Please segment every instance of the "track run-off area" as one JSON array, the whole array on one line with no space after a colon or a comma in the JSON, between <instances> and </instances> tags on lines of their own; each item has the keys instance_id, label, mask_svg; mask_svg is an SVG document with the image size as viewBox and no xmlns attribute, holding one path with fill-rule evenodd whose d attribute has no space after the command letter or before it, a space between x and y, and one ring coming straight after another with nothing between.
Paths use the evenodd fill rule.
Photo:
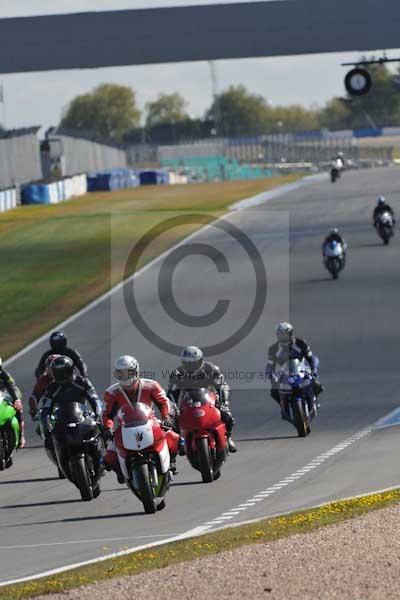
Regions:
<instances>
[{"instance_id":1,"label":"track run-off area","mask_svg":"<svg viewBox=\"0 0 400 600\"><path fill-rule=\"evenodd\" d=\"M372 226L371 215L378 195L385 195L398 216L400 212L400 172L396 167L345 173L335 186L325 179L278 196L255 207L229 213L224 219L240 230L256 247L269 276L267 299L255 326L234 345L209 358L225 371L232 388L232 405L236 422L234 436L239 451L225 463L220 480L204 485L198 472L191 469L185 457L178 459L178 473L167 496L165 510L154 515L144 515L140 504L125 486L120 486L112 473L102 479L102 495L92 502L84 503L71 483L59 480L54 466L48 461L26 413L28 447L15 455L13 467L0 475L0 584L133 548L250 519L282 513L399 484L397 420L399 368L399 236L384 248ZM172 321L169 300L156 290L162 260L153 262L135 278L136 303L143 319L158 335L178 345L195 344L204 348L232 335L246 318L254 302L256 286L247 251L227 232L210 225L191 237L187 244L203 244L219 250L229 264L229 270L218 254L216 265L207 257L189 251L172 273L172 284L177 305L187 313L199 316L211 311L220 297L231 301L224 317L209 327L189 327ZM167 373L179 360L141 334L128 315L121 288L67 324L65 330L72 345L81 351L89 366L89 374L100 395L112 381L112 360L128 351L139 359L142 369L167 385ZM326 389L321 398L321 409L308 438L299 439L294 428L282 420L262 378L268 346L274 341L274 326L281 320L291 320L298 336L306 338L321 361L321 379ZM346 269L334 282L322 265L321 243L331 227L338 227L349 245ZM43 341L8 363L27 398L32 388L34 367L48 343Z\"/></svg>"}]
</instances>

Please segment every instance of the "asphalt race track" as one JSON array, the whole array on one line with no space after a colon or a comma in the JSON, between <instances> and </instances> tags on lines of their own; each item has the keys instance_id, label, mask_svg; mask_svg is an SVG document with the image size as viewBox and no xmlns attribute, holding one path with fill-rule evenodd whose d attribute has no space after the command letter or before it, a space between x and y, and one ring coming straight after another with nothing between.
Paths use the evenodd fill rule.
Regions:
<instances>
[{"instance_id":1,"label":"asphalt race track","mask_svg":"<svg viewBox=\"0 0 400 600\"><path fill-rule=\"evenodd\" d=\"M233 390L232 403L237 423L234 436L240 450L227 461L220 479L212 484L201 484L199 474L191 469L184 457L178 463L179 473L167 497L167 509L155 515L144 515L138 500L109 473L103 480L101 497L87 504L80 501L78 491L68 482L60 481L40 446L40 441L28 423L28 448L16 454L13 468L0 474L0 583L181 534L209 523L238 506L245 505L222 521L231 523L294 509L399 484L398 429L394 427L374 430L296 478L289 478L321 455L399 406L399 236L387 248L382 245L371 225L371 213L377 196L384 194L400 215L400 170L393 168L347 173L335 186L326 180L255 208L231 214L227 219L249 237L260 252L268 273L267 303L255 327L240 343L212 358L229 374ZM251 310L255 291L254 275L246 252L225 232L211 226L190 241L209 245L221 252L229 263L229 272L219 273L208 257L196 255L183 259L172 276L172 285L179 308L197 317L213 309L219 298L231 300L225 316L212 326L201 328L174 324L163 308L157 293L158 262L136 279L138 305L145 322L161 336L179 345L193 343L202 346L213 344L235 332ZM276 321L290 319L299 335L307 339L321 360L321 379L325 386L321 410L308 439L298 439L295 430L282 420L262 381L249 382L245 372L262 372ZM143 368L166 384L164 370L172 368L177 360L142 337L129 320L119 292L67 326L68 337L87 359L91 377L101 394L111 380L112 358L129 351L138 357ZM347 267L335 283L321 263L321 243L326 230L337 225L349 243ZM46 344L39 345L9 366L28 397L33 381L33 370ZM253 502L245 501L288 477L285 487L277 485L274 493ZM160 297L171 313L171 299ZM219 255L216 265L224 269L224 260Z\"/></svg>"}]
</instances>

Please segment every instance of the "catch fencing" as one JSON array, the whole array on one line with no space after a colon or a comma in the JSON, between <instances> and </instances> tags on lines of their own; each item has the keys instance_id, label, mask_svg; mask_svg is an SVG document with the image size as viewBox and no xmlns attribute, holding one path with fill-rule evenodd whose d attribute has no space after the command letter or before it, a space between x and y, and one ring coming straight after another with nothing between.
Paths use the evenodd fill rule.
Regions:
<instances>
[{"instance_id":1,"label":"catch fencing","mask_svg":"<svg viewBox=\"0 0 400 600\"><path fill-rule=\"evenodd\" d=\"M5 189L14 187L32 181L38 180L42 178L42 172L38 139L37 134L39 127L32 127L32 128L13 130L2 133L0 133L0 189Z\"/></svg>"},{"instance_id":2,"label":"catch fencing","mask_svg":"<svg viewBox=\"0 0 400 600\"><path fill-rule=\"evenodd\" d=\"M85 172L98 172L113 169L126 168L127 164L127 158L125 149L121 147L111 145L65 133L62 131L57 131L48 139L60 140L63 157L63 175L70 176Z\"/></svg>"},{"instance_id":3,"label":"catch fencing","mask_svg":"<svg viewBox=\"0 0 400 600\"><path fill-rule=\"evenodd\" d=\"M173 165L177 167L189 167L194 160L222 157L226 160L248 165L271 166L284 163L299 164L310 164L323 167L339 151L344 152L346 158L355 162L389 162L393 160L393 148L400 145L400 128L373 129L362 130L324 131L316 131L294 134L273 134L235 138L220 138L197 140L192 142L173 145L137 145L128 147L128 156L131 165L139 164L142 159L151 157L153 162L163 165Z\"/></svg>"}]
</instances>

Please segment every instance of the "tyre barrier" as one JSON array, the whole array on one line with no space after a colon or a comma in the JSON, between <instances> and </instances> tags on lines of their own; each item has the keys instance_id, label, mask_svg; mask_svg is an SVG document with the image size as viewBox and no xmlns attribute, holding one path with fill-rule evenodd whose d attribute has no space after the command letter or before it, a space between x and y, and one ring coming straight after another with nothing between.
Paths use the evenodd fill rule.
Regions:
<instances>
[{"instance_id":1,"label":"tyre barrier","mask_svg":"<svg viewBox=\"0 0 400 600\"><path fill-rule=\"evenodd\" d=\"M87 176L87 186L89 192L104 191L111 191L136 187L140 184L138 173L132 169L111 169L113 170L93 173L89 173Z\"/></svg>"},{"instance_id":2,"label":"tyre barrier","mask_svg":"<svg viewBox=\"0 0 400 600\"><path fill-rule=\"evenodd\" d=\"M48 184L42 184L40 183L27 185L21 188L21 202L23 205L36 204L56 204L62 202L71 198L81 196L87 193L87 179L85 174L67 178Z\"/></svg>"},{"instance_id":3,"label":"tyre barrier","mask_svg":"<svg viewBox=\"0 0 400 600\"><path fill-rule=\"evenodd\" d=\"M0 212L4 212L12 209L17 206L17 194L15 188L6 190L0 191Z\"/></svg>"}]
</instances>

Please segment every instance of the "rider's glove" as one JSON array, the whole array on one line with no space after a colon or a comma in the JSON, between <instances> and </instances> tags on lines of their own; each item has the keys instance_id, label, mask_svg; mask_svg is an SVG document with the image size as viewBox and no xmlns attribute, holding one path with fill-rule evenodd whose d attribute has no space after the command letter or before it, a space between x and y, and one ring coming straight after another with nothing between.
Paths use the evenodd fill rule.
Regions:
<instances>
[{"instance_id":1,"label":"rider's glove","mask_svg":"<svg viewBox=\"0 0 400 600\"><path fill-rule=\"evenodd\" d=\"M107 428L104 428L103 435L105 442L107 442L112 441L114 436L112 430Z\"/></svg>"},{"instance_id":2,"label":"rider's glove","mask_svg":"<svg viewBox=\"0 0 400 600\"><path fill-rule=\"evenodd\" d=\"M165 417L162 421L162 427L165 429L172 429L174 424L172 419L169 417Z\"/></svg>"}]
</instances>

